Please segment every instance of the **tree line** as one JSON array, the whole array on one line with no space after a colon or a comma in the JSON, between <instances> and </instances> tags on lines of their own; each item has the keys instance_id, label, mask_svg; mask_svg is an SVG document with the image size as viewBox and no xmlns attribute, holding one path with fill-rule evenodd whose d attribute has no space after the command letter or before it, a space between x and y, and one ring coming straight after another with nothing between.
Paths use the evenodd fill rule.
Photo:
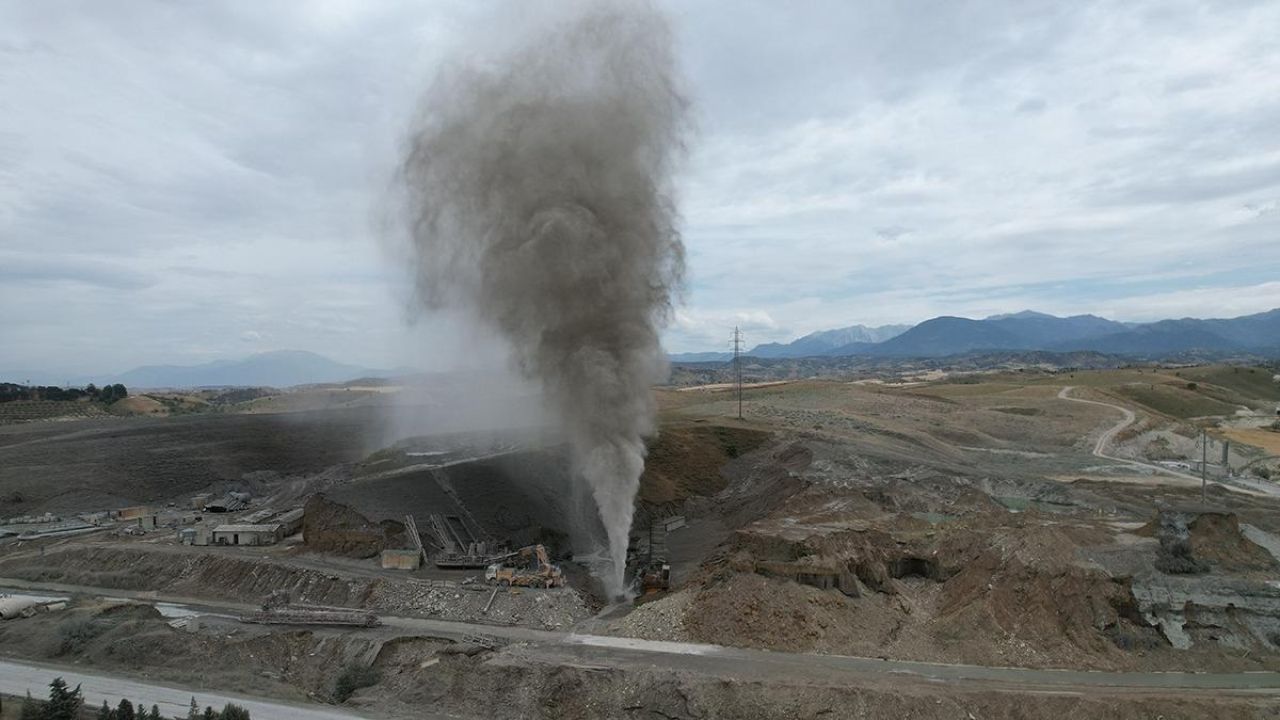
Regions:
<instances>
[{"instance_id":1,"label":"tree line","mask_svg":"<svg viewBox=\"0 0 1280 720\"><path fill-rule=\"evenodd\" d=\"M84 710L84 699L79 684L73 689L60 677L56 677L50 684L48 700L35 700L28 692L22 704L19 720L87 720L88 715ZM169 720L161 715L159 708L153 703L148 710L140 701L136 705L127 699L121 699L114 708L105 700L96 714L96 720ZM201 711L193 695L187 714L171 720L250 720L250 714L247 708L228 702L221 711L215 711L210 705ZM0 698L0 715L3 715L3 702Z\"/></svg>"},{"instance_id":2,"label":"tree line","mask_svg":"<svg viewBox=\"0 0 1280 720\"><path fill-rule=\"evenodd\" d=\"M106 404L128 397L129 393L126 387L120 383L105 385L100 388L91 383L83 388L51 386L28 386L12 383L0 383L0 403L21 400L74 401L85 399Z\"/></svg>"}]
</instances>

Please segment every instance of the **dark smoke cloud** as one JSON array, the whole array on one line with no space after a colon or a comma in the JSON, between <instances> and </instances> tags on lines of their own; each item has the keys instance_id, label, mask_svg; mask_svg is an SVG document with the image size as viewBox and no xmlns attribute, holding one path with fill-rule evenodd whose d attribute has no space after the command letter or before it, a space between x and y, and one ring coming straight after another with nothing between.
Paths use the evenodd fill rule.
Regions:
<instances>
[{"instance_id":1,"label":"dark smoke cloud","mask_svg":"<svg viewBox=\"0 0 1280 720\"><path fill-rule=\"evenodd\" d=\"M687 108L675 71L671 31L664 17L646 2L584 4L494 62L450 63L431 85L402 170L408 202L413 267L419 299L427 308L464 307L510 342L520 372L539 383L568 436L574 475L589 486L608 536L613 571L603 579L610 593L620 593L627 540L645 452L644 439L655 432L652 386L668 372L657 334L667 319L683 276L683 252L672 188L673 164L682 157Z\"/></svg>"}]
</instances>

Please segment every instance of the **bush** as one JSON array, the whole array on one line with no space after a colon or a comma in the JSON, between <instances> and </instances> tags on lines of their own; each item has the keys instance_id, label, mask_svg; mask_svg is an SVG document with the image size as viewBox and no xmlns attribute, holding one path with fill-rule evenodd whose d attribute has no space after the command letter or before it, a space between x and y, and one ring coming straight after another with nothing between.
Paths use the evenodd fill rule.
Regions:
<instances>
[{"instance_id":1,"label":"bush","mask_svg":"<svg viewBox=\"0 0 1280 720\"><path fill-rule=\"evenodd\" d=\"M58 629L60 640L57 655L65 655L78 652L101 633L102 629L99 625L88 619L80 619L61 624Z\"/></svg>"},{"instance_id":2,"label":"bush","mask_svg":"<svg viewBox=\"0 0 1280 720\"><path fill-rule=\"evenodd\" d=\"M336 702L345 702L357 690L375 685L381 680L380 674L375 668L351 664L346 666L336 680L333 694Z\"/></svg>"},{"instance_id":3,"label":"bush","mask_svg":"<svg viewBox=\"0 0 1280 720\"><path fill-rule=\"evenodd\" d=\"M1189 541L1179 540L1162 541L1155 564L1156 569L1168 574L1197 574L1207 572L1209 568L1207 563L1196 559L1192 555Z\"/></svg>"},{"instance_id":4,"label":"bush","mask_svg":"<svg viewBox=\"0 0 1280 720\"><path fill-rule=\"evenodd\" d=\"M219 720L250 720L250 712L245 708L229 702L224 707L219 715Z\"/></svg>"},{"instance_id":5,"label":"bush","mask_svg":"<svg viewBox=\"0 0 1280 720\"><path fill-rule=\"evenodd\" d=\"M1260 465L1252 469L1252 473L1259 478L1266 480L1270 480L1272 475L1271 471L1268 467Z\"/></svg>"}]
</instances>

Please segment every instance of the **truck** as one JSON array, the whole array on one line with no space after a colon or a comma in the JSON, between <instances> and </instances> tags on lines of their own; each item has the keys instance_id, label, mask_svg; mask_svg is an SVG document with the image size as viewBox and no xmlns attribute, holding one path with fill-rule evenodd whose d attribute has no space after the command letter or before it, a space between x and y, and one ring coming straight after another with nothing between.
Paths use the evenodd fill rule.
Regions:
<instances>
[{"instance_id":1,"label":"truck","mask_svg":"<svg viewBox=\"0 0 1280 720\"><path fill-rule=\"evenodd\" d=\"M510 586L543 588L562 587L565 582L561 569L550 562L544 545L538 544L524 547L489 565L486 570L485 579L488 584L506 587Z\"/></svg>"}]
</instances>

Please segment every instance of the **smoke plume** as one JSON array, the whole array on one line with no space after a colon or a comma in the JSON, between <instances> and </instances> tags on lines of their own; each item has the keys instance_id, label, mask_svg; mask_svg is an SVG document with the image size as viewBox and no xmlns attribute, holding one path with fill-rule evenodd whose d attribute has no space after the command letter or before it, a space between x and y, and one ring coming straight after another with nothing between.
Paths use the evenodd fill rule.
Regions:
<instances>
[{"instance_id":1,"label":"smoke plume","mask_svg":"<svg viewBox=\"0 0 1280 720\"><path fill-rule=\"evenodd\" d=\"M408 204L413 266L418 297L428 308L463 307L499 332L511 345L519 372L537 382L566 432L574 477L589 487L608 537L612 572L602 580L612 596L622 593L625 555L647 438L655 432L652 386L668 372L658 336L683 277L683 253L672 190L673 164L683 155L686 104L677 81L670 28L663 17L646 2L584 5L493 62L449 63L430 86L402 170Z\"/></svg>"}]
</instances>

